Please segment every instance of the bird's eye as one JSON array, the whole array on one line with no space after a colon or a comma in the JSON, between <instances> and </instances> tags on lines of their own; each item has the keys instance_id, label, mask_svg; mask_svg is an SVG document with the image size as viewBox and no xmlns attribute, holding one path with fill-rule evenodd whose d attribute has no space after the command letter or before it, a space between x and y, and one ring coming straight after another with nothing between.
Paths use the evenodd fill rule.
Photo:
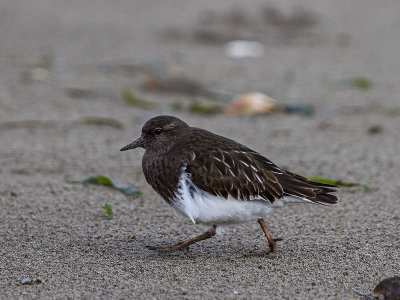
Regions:
<instances>
[{"instance_id":1,"label":"bird's eye","mask_svg":"<svg viewBox=\"0 0 400 300\"><path fill-rule=\"evenodd\" d=\"M162 129L161 128L157 128L154 130L154 134L157 135L161 134L162 133Z\"/></svg>"}]
</instances>

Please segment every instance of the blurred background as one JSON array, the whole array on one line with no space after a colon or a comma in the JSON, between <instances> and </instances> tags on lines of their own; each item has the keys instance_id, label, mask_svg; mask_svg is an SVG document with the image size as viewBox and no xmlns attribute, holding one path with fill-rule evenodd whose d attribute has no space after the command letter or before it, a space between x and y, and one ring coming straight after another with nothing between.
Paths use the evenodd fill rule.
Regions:
<instances>
[{"instance_id":1,"label":"blurred background","mask_svg":"<svg viewBox=\"0 0 400 300\"><path fill-rule=\"evenodd\" d=\"M399 27L399 4L395 1L364 1L359 5L357 1L249 1L160 1L40 1L1 1L0 47L1 73L1 119L36 118L40 112L41 119L72 118L87 114L105 114L102 107L107 106L108 117L118 118L115 106L125 105L131 111L146 108L162 113L181 111L216 114L235 96L255 92L264 93L282 103L308 104L320 115L355 112L380 108L389 109L398 104L399 84L398 41L395 30ZM129 106L129 93L137 98L130 102L134 107ZM138 102L134 100L147 100L150 104ZM193 103L205 104L193 108Z\"/></svg>"},{"instance_id":2,"label":"blurred background","mask_svg":"<svg viewBox=\"0 0 400 300\"><path fill-rule=\"evenodd\" d=\"M85 0L73 1L51 0L1 0L0 5L0 201L0 233L2 237L0 286L8 298L23 295L20 278L38 276L47 283L41 291L35 284L31 291L42 297L94 295L109 297L116 289L126 296L165 295L172 297L219 295L230 297L235 295L277 298L349 298L358 290L369 293L379 280L398 272L399 223L400 81L400 2L396 0L282 0L265 1L119 0ZM284 208L266 222L274 234L285 239L280 252L267 263L274 273L263 277L265 260L233 262L230 257L262 246L257 224L232 230L227 235L193 249L192 254L160 259L156 254L148 252L142 245L189 237L196 229L184 218L175 214L145 182L141 169L142 150L120 154L119 149L137 137L145 120L160 114L175 115L190 124L230 137L264 154L280 166L310 177L322 177L352 185L341 190L342 201L334 210L313 206ZM141 191L141 196L133 198L106 188L74 185L69 181L83 179L95 175L107 176L117 183L130 186ZM107 220L102 210L106 201L112 204L115 219ZM303 270L310 270L309 277L302 275ZM77 294L71 294L71 281ZM259 290L262 285L273 289Z\"/></svg>"},{"instance_id":3,"label":"blurred background","mask_svg":"<svg viewBox=\"0 0 400 300\"><path fill-rule=\"evenodd\" d=\"M0 117L3 128L23 128L27 129L57 127L55 144L58 140L84 152L90 148L90 159L104 159L100 152L121 160L121 155L115 152L121 144L139 134L141 125L149 118L159 114L173 114L196 126L201 126L236 139L276 156L279 163L288 166L291 160L301 167L301 156L312 147L316 151L311 158L336 153L358 162L370 154L372 160L377 152L361 155L353 141L358 136L361 143L369 144L368 135L376 136L396 125L400 114L400 78L399 41L398 36L400 4L395 1L376 2L298 1L184 1L41 1L5 1L1 2L0 45ZM17 132L9 131L11 144L26 149L21 143L32 143L56 155L64 145L39 145L32 135L27 134L27 139L17 138ZM108 138L104 145L94 146L105 133L117 138L114 146ZM304 143L304 131L310 133L311 128L316 132L315 140ZM323 161L318 175L306 170L308 176L326 175ZM95 168L93 163L86 161L73 167ZM349 169L350 181L363 173ZM311 146L323 143L329 143L333 138L335 142L325 148ZM272 131L256 139L257 132ZM327 155L326 159L334 163L338 158ZM294 152L293 145L307 147Z\"/></svg>"}]
</instances>

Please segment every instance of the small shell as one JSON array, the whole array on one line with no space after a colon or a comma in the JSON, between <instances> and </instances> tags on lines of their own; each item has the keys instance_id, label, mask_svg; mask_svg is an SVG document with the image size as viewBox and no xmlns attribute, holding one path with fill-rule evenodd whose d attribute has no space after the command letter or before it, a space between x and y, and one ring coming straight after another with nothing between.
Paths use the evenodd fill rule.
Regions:
<instances>
[{"instance_id":1,"label":"small shell","mask_svg":"<svg viewBox=\"0 0 400 300\"><path fill-rule=\"evenodd\" d=\"M228 42L225 47L225 53L228 57L237 58L244 58L249 57L254 58L263 56L264 52L264 47L261 43L254 41L237 40L233 40L233 41Z\"/></svg>"},{"instance_id":2,"label":"small shell","mask_svg":"<svg viewBox=\"0 0 400 300\"><path fill-rule=\"evenodd\" d=\"M225 113L229 115L247 115L267 113L277 111L284 111L283 107L278 104L276 100L262 93L250 93L241 95L234 100L230 105L225 108Z\"/></svg>"}]
</instances>

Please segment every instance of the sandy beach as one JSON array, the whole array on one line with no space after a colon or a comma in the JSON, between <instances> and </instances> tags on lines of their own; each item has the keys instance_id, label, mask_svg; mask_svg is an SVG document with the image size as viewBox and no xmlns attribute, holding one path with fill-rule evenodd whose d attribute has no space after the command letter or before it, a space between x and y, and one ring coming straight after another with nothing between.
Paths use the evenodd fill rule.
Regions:
<instances>
[{"instance_id":1,"label":"sandy beach","mask_svg":"<svg viewBox=\"0 0 400 300\"><path fill-rule=\"evenodd\" d=\"M194 1L112 1L98 0L70 1L39 0L35 1L1 1L0 9L0 299L363 299L356 291L370 295L379 280L400 274L400 183L400 69L398 32L400 5L398 1L269 1ZM280 166L308 177L321 177L359 185L340 188L340 202L333 207L303 204L288 205L276 210L266 221L273 235L282 238L277 252L265 257L245 257L248 253L265 249L267 242L257 222L238 225L215 237L192 246L189 252L164 254L147 250L144 245L173 243L204 232L208 227L193 224L166 204L145 181L141 167L142 149L120 153L120 148L139 136L146 119L162 114L175 115L190 124L231 138L261 153ZM315 111L312 115L276 113L253 116L229 116L222 113L201 114L192 108L194 103L214 108L228 105L233 96L251 92L262 92L283 103L306 105ZM227 56L226 43L235 39L256 41L263 46L263 54L254 58L235 58ZM115 183L141 190L141 196L129 196L108 187L70 183L96 175L108 176ZM108 220L103 209L106 202L112 204L113 218ZM21 284L27 278L32 284Z\"/></svg>"}]
</instances>

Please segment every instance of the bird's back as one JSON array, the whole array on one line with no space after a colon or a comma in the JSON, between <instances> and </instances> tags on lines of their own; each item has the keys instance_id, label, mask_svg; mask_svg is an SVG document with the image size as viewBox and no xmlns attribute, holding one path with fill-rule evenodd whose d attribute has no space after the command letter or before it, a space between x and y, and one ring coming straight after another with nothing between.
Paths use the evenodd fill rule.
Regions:
<instances>
[{"instance_id":1,"label":"bird's back","mask_svg":"<svg viewBox=\"0 0 400 300\"><path fill-rule=\"evenodd\" d=\"M273 202L277 199L288 196L311 202L333 204L338 201L338 197L330 193L337 191L337 187L330 185L314 182L297 174L280 168L268 159L257 152L233 140L223 137L202 129L191 127L183 137L184 150L187 154L185 163L187 172L195 185L211 194L226 198L231 197L238 200L249 200L261 198Z\"/></svg>"}]
</instances>

